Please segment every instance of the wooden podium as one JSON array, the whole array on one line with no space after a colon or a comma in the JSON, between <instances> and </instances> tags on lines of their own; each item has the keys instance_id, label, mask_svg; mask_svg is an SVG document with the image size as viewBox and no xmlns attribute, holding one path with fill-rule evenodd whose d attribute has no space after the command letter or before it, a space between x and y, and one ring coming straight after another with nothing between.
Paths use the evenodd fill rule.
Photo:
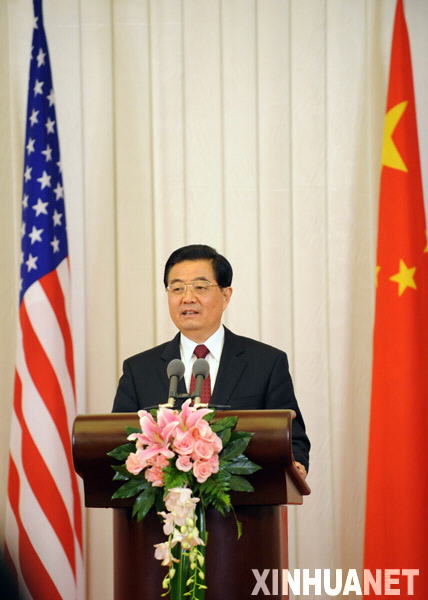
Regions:
<instances>
[{"instance_id":1,"label":"wooden podium","mask_svg":"<svg viewBox=\"0 0 428 600\"><path fill-rule=\"evenodd\" d=\"M232 500L238 520L243 523L243 534L238 542L234 516L223 518L213 510L207 512L208 543L206 560L207 600L248 600L252 598L265 598L265 594L251 595L257 581L251 569L262 573L264 569L286 569L288 564L286 504L303 504L302 496L310 494L310 490L293 465L291 445L291 431L292 411L281 410L259 411L217 411L217 417L235 415L239 417L237 429L255 433L245 454L263 469L248 477L255 489L255 493L232 493ZM126 441L125 425L138 427L138 416L132 413L81 416L76 417L73 432L73 455L76 472L84 479L85 507L114 508L114 600L128 600L132 597L141 600L159 600L161 596L161 582L167 571L154 556L153 544L165 541L159 517L152 511L139 524L131 519L130 510L134 499L110 499L121 482L113 482L111 464L119 464L105 454ZM265 581L271 593L270 598L283 598L280 582L278 592L273 594L271 572Z\"/></svg>"}]
</instances>

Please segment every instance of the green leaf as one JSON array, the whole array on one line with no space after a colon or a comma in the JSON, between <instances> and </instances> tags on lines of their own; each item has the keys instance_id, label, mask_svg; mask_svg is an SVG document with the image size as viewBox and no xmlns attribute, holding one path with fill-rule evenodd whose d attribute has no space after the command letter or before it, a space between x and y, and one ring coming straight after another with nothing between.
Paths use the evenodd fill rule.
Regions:
<instances>
[{"instance_id":1,"label":"green leaf","mask_svg":"<svg viewBox=\"0 0 428 600\"><path fill-rule=\"evenodd\" d=\"M201 493L209 497L214 496L222 492L230 490L229 482L231 477L230 474L223 470L221 470L216 474L215 474L210 477L204 482L199 486Z\"/></svg>"},{"instance_id":2,"label":"green leaf","mask_svg":"<svg viewBox=\"0 0 428 600\"><path fill-rule=\"evenodd\" d=\"M224 430L217 433L217 434L220 438L222 441L223 447L225 447L229 442L231 438L231 429L226 429Z\"/></svg>"},{"instance_id":3,"label":"green leaf","mask_svg":"<svg viewBox=\"0 0 428 600\"><path fill-rule=\"evenodd\" d=\"M240 432L244 435L239 435L241 436L237 437L232 436L232 440L230 441L236 441L240 440L243 443L245 441L245 450L253 436L253 434L248 432Z\"/></svg>"},{"instance_id":4,"label":"green leaf","mask_svg":"<svg viewBox=\"0 0 428 600\"><path fill-rule=\"evenodd\" d=\"M223 517L231 508L231 503L229 494L227 493L230 488L230 474L223 470L212 476L199 486L200 497L205 506L213 506Z\"/></svg>"},{"instance_id":5,"label":"green leaf","mask_svg":"<svg viewBox=\"0 0 428 600\"><path fill-rule=\"evenodd\" d=\"M155 499L155 508L156 512L161 512L165 510L166 510L161 491L162 491L162 488L159 488L160 492L156 494Z\"/></svg>"},{"instance_id":6,"label":"green leaf","mask_svg":"<svg viewBox=\"0 0 428 600\"><path fill-rule=\"evenodd\" d=\"M135 443L130 442L119 446L107 453L107 455L120 461L126 460L130 452L135 452L136 446L135 448Z\"/></svg>"},{"instance_id":7,"label":"green leaf","mask_svg":"<svg viewBox=\"0 0 428 600\"><path fill-rule=\"evenodd\" d=\"M218 495L212 502L213 507L223 516L231 510L232 506L230 495L226 493L223 493Z\"/></svg>"},{"instance_id":8,"label":"green leaf","mask_svg":"<svg viewBox=\"0 0 428 600\"><path fill-rule=\"evenodd\" d=\"M214 432L218 433L218 432L228 428L233 429L231 428L235 427L238 420L238 417L234 416L229 416L231 417L225 417L211 424L211 428Z\"/></svg>"},{"instance_id":9,"label":"green leaf","mask_svg":"<svg viewBox=\"0 0 428 600\"><path fill-rule=\"evenodd\" d=\"M113 481L127 481L132 478L131 477L125 475L120 472L116 472L113 477ZM129 475L131 475L130 473Z\"/></svg>"},{"instance_id":10,"label":"green leaf","mask_svg":"<svg viewBox=\"0 0 428 600\"><path fill-rule=\"evenodd\" d=\"M176 544L172 550L173 556L178 559L179 563L175 563L175 574L171 581L171 592L170 597L174 599L182 599L186 591L186 582L189 577L189 558L185 551L183 551L180 544Z\"/></svg>"},{"instance_id":11,"label":"green leaf","mask_svg":"<svg viewBox=\"0 0 428 600\"><path fill-rule=\"evenodd\" d=\"M251 432L239 431L234 430L232 433L232 440L244 438L248 439L249 442L254 435L255 434Z\"/></svg>"},{"instance_id":12,"label":"green leaf","mask_svg":"<svg viewBox=\"0 0 428 600\"><path fill-rule=\"evenodd\" d=\"M135 517L139 521L143 519L149 511L155 502L157 494L157 490L153 487L148 487L141 492L137 497L134 502L132 512L132 517Z\"/></svg>"},{"instance_id":13,"label":"green leaf","mask_svg":"<svg viewBox=\"0 0 428 600\"><path fill-rule=\"evenodd\" d=\"M176 469L168 471L164 471L164 484L165 492L175 487L185 487L189 480L190 473L188 473Z\"/></svg>"},{"instance_id":14,"label":"green leaf","mask_svg":"<svg viewBox=\"0 0 428 600\"><path fill-rule=\"evenodd\" d=\"M241 538L243 529L242 522L236 519L237 533L237 539L239 540Z\"/></svg>"},{"instance_id":15,"label":"green leaf","mask_svg":"<svg viewBox=\"0 0 428 600\"><path fill-rule=\"evenodd\" d=\"M246 448L249 440L245 438L240 438L230 442L223 450L219 455L220 459L225 460L230 460L241 455Z\"/></svg>"},{"instance_id":16,"label":"green leaf","mask_svg":"<svg viewBox=\"0 0 428 600\"><path fill-rule=\"evenodd\" d=\"M137 479L131 479L122 485L112 496L113 499L118 498L127 498L131 497L135 495L145 488L150 485L147 480Z\"/></svg>"},{"instance_id":17,"label":"green leaf","mask_svg":"<svg viewBox=\"0 0 428 600\"><path fill-rule=\"evenodd\" d=\"M211 422L215 416L215 411L212 411L204 416L203 419L207 421L208 423L212 423Z\"/></svg>"},{"instance_id":18,"label":"green leaf","mask_svg":"<svg viewBox=\"0 0 428 600\"><path fill-rule=\"evenodd\" d=\"M137 427L130 426L126 426L124 429L128 436L129 435L133 433L141 433L141 429Z\"/></svg>"},{"instance_id":19,"label":"green leaf","mask_svg":"<svg viewBox=\"0 0 428 600\"><path fill-rule=\"evenodd\" d=\"M225 463L224 466L230 474L244 475L248 475L253 473L261 469L261 467L251 461L244 455L240 455L230 461Z\"/></svg>"},{"instance_id":20,"label":"green leaf","mask_svg":"<svg viewBox=\"0 0 428 600\"><path fill-rule=\"evenodd\" d=\"M112 480L115 481L127 481L131 478L129 478L119 473L115 473Z\"/></svg>"},{"instance_id":21,"label":"green leaf","mask_svg":"<svg viewBox=\"0 0 428 600\"><path fill-rule=\"evenodd\" d=\"M205 497L204 502L206 507L212 506L220 515L225 516L231 510L232 506L231 500L229 494L225 492L219 492L214 495L210 496L209 498Z\"/></svg>"},{"instance_id":22,"label":"green leaf","mask_svg":"<svg viewBox=\"0 0 428 600\"><path fill-rule=\"evenodd\" d=\"M230 486L231 490L241 492L250 492L254 491L254 489L252 485L244 478L238 475L235 475L231 477L230 482Z\"/></svg>"},{"instance_id":23,"label":"green leaf","mask_svg":"<svg viewBox=\"0 0 428 600\"><path fill-rule=\"evenodd\" d=\"M125 464L121 464L123 465L110 465L113 470L123 475L123 476L127 476L128 479L130 479L137 476L134 475L128 471ZM138 477L140 477L141 478L139 474Z\"/></svg>"}]
</instances>

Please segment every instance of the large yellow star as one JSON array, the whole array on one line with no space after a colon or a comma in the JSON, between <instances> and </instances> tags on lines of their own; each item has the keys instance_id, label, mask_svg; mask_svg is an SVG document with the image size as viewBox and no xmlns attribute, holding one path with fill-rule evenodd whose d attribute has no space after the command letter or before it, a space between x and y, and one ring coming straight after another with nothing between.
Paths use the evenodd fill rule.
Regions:
<instances>
[{"instance_id":1,"label":"large yellow star","mask_svg":"<svg viewBox=\"0 0 428 600\"><path fill-rule=\"evenodd\" d=\"M398 291L398 295L401 296L408 287L413 289L417 289L414 279L414 275L416 270L416 267L409 268L402 259L400 259L399 268L399 272L396 274L390 277L390 280L399 283Z\"/></svg>"},{"instance_id":2,"label":"large yellow star","mask_svg":"<svg viewBox=\"0 0 428 600\"><path fill-rule=\"evenodd\" d=\"M382 165L395 169L407 172L408 170L392 138L392 136L409 102L403 101L390 109L385 116L382 155Z\"/></svg>"}]
</instances>

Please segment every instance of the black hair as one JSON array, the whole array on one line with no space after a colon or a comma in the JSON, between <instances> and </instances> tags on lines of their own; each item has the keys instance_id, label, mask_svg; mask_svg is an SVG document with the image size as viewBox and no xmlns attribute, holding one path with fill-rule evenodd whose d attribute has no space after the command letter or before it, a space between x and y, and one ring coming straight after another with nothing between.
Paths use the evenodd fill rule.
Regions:
<instances>
[{"instance_id":1,"label":"black hair","mask_svg":"<svg viewBox=\"0 0 428 600\"><path fill-rule=\"evenodd\" d=\"M194 244L179 248L172 253L166 262L164 270L164 284L166 288L168 284L168 275L170 270L174 265L187 260L198 260L203 259L210 260L212 264L217 283L222 288L230 286L232 282L233 272L231 265L227 259L221 255L213 248L209 246L200 244Z\"/></svg>"}]
</instances>

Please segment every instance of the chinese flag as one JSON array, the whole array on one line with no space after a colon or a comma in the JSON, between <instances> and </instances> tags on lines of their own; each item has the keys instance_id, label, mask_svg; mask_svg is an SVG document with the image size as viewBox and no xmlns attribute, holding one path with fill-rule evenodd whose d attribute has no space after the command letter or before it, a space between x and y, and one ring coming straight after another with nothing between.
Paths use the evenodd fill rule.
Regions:
<instances>
[{"instance_id":1,"label":"chinese flag","mask_svg":"<svg viewBox=\"0 0 428 600\"><path fill-rule=\"evenodd\" d=\"M389 85L384 130L379 212L376 281L377 288L374 332L373 371L368 466L364 568L377 569L419 569L420 575L414 577L414 599L428 599L428 477L427 473L428 451L428 254L424 208L409 41L402 0L397 1L392 44ZM397 594L401 586L401 597L408 597L406 576L390 588Z\"/></svg>"}]
</instances>

